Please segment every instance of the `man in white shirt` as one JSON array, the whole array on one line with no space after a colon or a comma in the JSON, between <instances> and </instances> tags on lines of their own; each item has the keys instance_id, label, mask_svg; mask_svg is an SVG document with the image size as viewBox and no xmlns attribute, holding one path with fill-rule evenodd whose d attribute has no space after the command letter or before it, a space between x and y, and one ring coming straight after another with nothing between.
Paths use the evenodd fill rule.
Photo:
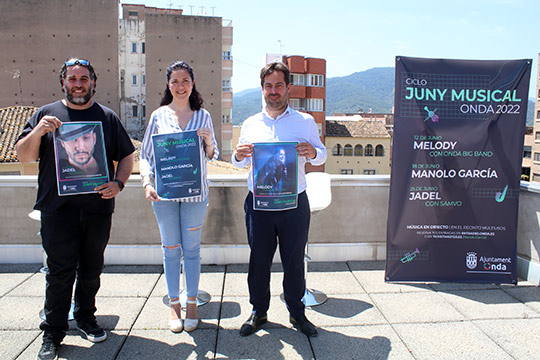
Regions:
<instances>
[{"instance_id":1,"label":"man in white shirt","mask_svg":"<svg viewBox=\"0 0 540 360\"><path fill-rule=\"evenodd\" d=\"M298 156L298 202L296 208L282 211L265 211L253 209L253 176L248 176L248 187L250 191L244 204L248 242L251 248L248 278L248 284L253 312L240 329L240 335L246 336L256 332L259 327L267 322L267 312L270 301L270 269L279 238L280 253L284 272L284 296L290 315L290 322L307 336L317 336L318 332L314 325L304 315L305 306L302 301L305 291L304 252L308 237L310 217L309 203L306 194L305 163L309 161L314 165L322 165L326 160L327 155L326 150L319 137L317 126L312 116L295 111L288 106L290 72L285 64L276 62L267 65L261 71L261 85L264 98L266 104L262 112L247 119L243 124L240 139L233 158L233 164L238 167L245 167L250 163L253 153L253 144L261 142L297 142L296 149Z\"/></svg>"}]
</instances>

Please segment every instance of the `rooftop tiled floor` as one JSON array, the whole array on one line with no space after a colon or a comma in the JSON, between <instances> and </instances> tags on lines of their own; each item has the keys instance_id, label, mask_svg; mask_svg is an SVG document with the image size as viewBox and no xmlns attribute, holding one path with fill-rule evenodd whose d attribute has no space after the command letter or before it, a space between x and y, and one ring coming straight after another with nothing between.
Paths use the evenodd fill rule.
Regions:
<instances>
[{"instance_id":1,"label":"rooftop tiled floor","mask_svg":"<svg viewBox=\"0 0 540 360\"><path fill-rule=\"evenodd\" d=\"M429 283L384 283L384 262L341 262L337 263L311 263L307 280L308 287L323 291L330 297L326 303L306 310L308 318L319 327L319 337L308 338L291 327L285 305L280 300L282 274L279 264L275 265L271 285L272 297L268 323L252 337L239 337L238 330L250 313L247 285L247 265L203 266L201 288L212 295L211 302L198 308L202 321L200 328L192 333L174 334L167 329L168 309L163 301L166 288L161 266L107 266L102 277L102 284L97 301L99 322L109 333L108 341L98 344L89 343L75 330L69 331L59 352L61 359L386 359L540 359L540 288L523 281L516 286L505 285ZM38 265L0 265L0 359L35 359L41 344L40 320L38 314L42 307L45 279Z\"/></svg>"}]
</instances>

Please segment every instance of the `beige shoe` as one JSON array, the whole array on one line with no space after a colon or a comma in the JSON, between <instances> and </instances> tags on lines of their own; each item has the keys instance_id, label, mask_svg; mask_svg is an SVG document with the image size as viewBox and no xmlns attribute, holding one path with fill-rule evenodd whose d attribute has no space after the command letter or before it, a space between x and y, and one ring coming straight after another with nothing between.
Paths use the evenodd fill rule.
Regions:
<instances>
[{"instance_id":1,"label":"beige shoe","mask_svg":"<svg viewBox=\"0 0 540 360\"><path fill-rule=\"evenodd\" d=\"M169 322L169 326L170 330L174 333L180 333L184 329L184 325L181 318L176 318L178 319L170 319ZM175 305L180 304L180 300L179 298L176 300L172 300L174 301L169 300L169 304L171 305L171 309L173 305ZM180 313L181 315L181 310Z\"/></svg>"},{"instance_id":2,"label":"beige shoe","mask_svg":"<svg viewBox=\"0 0 540 360\"><path fill-rule=\"evenodd\" d=\"M187 316L184 322L184 329L188 332L194 331L198 327L199 323L199 319L197 318L195 319L187 318ZM187 299L187 305L193 305L197 306L197 300L193 300Z\"/></svg>"}]
</instances>

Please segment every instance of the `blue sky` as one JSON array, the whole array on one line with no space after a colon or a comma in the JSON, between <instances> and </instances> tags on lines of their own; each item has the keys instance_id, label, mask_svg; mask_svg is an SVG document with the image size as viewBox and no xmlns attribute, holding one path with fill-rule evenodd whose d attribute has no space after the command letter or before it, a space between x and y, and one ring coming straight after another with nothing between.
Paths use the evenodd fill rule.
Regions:
<instances>
[{"instance_id":1,"label":"blue sky","mask_svg":"<svg viewBox=\"0 0 540 360\"><path fill-rule=\"evenodd\" d=\"M180 1L162 0L121 0L121 3L141 4L163 8L184 9L184 15L199 15L201 11L233 21L234 33L232 53L234 60L233 88L235 93L246 89L258 87L258 72L264 64L265 53L296 55L324 58L327 62L327 77L344 76L375 67L393 67L396 55L415 57L494 60L511 59L533 59L529 97L534 97L540 47L540 26L537 21L540 11L540 0L477 0L429 1L419 0L331 1L309 0L273 2L250 0L184 0Z\"/></svg>"}]
</instances>

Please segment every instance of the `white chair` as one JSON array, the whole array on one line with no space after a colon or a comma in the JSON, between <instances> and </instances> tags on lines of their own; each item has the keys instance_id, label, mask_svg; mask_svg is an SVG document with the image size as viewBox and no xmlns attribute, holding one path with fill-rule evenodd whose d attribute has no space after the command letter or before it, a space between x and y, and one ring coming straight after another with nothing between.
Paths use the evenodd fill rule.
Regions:
<instances>
[{"instance_id":1,"label":"white chair","mask_svg":"<svg viewBox=\"0 0 540 360\"><path fill-rule=\"evenodd\" d=\"M329 174L321 172L311 172L306 175L307 190L306 191L310 206L310 210L313 215L329 206L331 202L331 182ZM311 259L309 256L309 241L306 245L306 250L304 259L305 263L305 267L306 287L305 294L302 300L305 306L314 306L322 304L327 300L327 296L323 292L308 288L307 285L308 263ZM281 300L284 301L284 294L281 295Z\"/></svg>"}]
</instances>

